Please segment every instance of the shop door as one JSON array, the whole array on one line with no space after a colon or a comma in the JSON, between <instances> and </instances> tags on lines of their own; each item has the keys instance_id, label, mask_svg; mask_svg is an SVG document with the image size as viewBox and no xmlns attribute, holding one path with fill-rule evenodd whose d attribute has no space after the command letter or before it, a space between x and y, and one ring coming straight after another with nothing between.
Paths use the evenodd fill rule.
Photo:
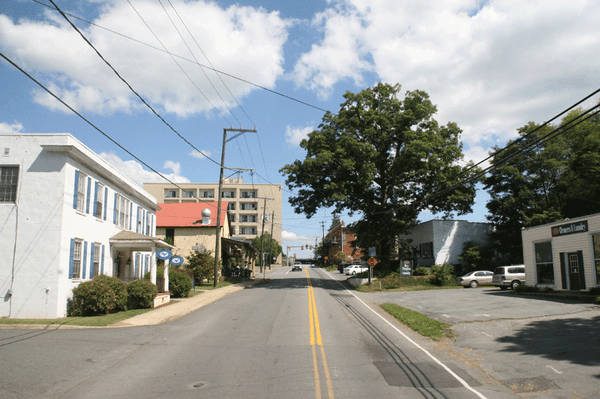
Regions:
<instances>
[{"instance_id":1,"label":"shop door","mask_svg":"<svg viewBox=\"0 0 600 399\"><path fill-rule=\"evenodd\" d=\"M580 281L580 265L578 253L569 253L568 256L569 273L570 289L573 290L581 290Z\"/></svg>"}]
</instances>

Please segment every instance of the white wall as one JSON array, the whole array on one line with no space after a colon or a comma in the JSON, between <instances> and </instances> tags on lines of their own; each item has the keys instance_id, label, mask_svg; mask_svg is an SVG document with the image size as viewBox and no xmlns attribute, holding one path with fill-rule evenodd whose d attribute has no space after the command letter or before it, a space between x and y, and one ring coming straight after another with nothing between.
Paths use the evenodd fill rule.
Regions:
<instances>
[{"instance_id":1,"label":"white wall","mask_svg":"<svg viewBox=\"0 0 600 399\"><path fill-rule=\"evenodd\" d=\"M119 192L132 202L134 223L138 204L142 205L155 220L156 201L141 188L129 183L127 179L73 137L65 134L2 135L2 149L9 148L9 155L0 157L0 165L20 165L17 204L0 203L0 298L0 317L23 318L53 318L66 316L67 299L72 296L72 289L82 281L90 279L91 243L96 242L105 246L104 257L104 274L112 275L113 267L109 239L122 230L113 223L114 193ZM86 272L85 279L69 279L70 242L73 237L87 241ZM73 208L74 185L76 170L83 172L90 178L90 212L79 212ZM93 216L94 183L100 180L108 189L106 220ZM154 236L154 224L149 233ZM137 230L132 222L132 231ZM12 289L12 296L6 294ZM70 146L76 150L69 150Z\"/></svg>"}]
</instances>

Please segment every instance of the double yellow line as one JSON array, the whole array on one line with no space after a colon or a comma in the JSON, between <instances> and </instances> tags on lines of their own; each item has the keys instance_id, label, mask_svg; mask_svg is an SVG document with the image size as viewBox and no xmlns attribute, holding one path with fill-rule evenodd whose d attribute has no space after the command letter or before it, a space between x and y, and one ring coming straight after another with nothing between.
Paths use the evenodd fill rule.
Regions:
<instances>
[{"instance_id":1,"label":"double yellow line","mask_svg":"<svg viewBox=\"0 0 600 399\"><path fill-rule=\"evenodd\" d=\"M331 378L329 372L321 335L317 308L310 276L308 272L308 268L304 268L307 276L308 286L309 313L310 331L310 343L312 347L315 384L315 393L317 399L321 399L321 385L318 360L316 346L319 346L325 375L328 398L333 399L335 398L333 390Z\"/></svg>"}]
</instances>

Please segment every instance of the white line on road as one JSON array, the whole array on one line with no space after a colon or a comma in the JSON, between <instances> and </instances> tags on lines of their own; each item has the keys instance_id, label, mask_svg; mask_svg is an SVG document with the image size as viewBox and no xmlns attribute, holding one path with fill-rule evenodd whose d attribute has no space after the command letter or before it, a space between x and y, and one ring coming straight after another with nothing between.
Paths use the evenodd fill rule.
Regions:
<instances>
[{"instance_id":1,"label":"white line on road","mask_svg":"<svg viewBox=\"0 0 600 399\"><path fill-rule=\"evenodd\" d=\"M562 374L562 371L559 371L554 368L550 366L547 366L545 367L549 368L558 374Z\"/></svg>"},{"instance_id":2,"label":"white line on road","mask_svg":"<svg viewBox=\"0 0 600 399\"><path fill-rule=\"evenodd\" d=\"M480 333L489 337L493 338L493 336L484 332L482 332Z\"/></svg>"},{"instance_id":3,"label":"white line on road","mask_svg":"<svg viewBox=\"0 0 600 399\"><path fill-rule=\"evenodd\" d=\"M443 368L460 383L467 389L472 392L476 395L481 399L487 399L484 395L477 391L473 388L465 381L439 360L431 354L431 353L414 341L386 319L381 315L369 306L351 291L350 291L345 287L337 280L336 280L328 273L326 273L331 279L337 282L348 292L352 295L368 309L380 318L397 332L409 342L422 351L435 362Z\"/></svg>"}]
</instances>

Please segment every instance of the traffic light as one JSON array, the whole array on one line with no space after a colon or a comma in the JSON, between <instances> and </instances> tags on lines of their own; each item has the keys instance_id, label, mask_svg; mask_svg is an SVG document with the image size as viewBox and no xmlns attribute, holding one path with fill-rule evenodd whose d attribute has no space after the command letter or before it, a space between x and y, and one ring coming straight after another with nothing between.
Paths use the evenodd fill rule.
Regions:
<instances>
[{"instance_id":1,"label":"traffic light","mask_svg":"<svg viewBox=\"0 0 600 399\"><path fill-rule=\"evenodd\" d=\"M301 250L304 250L304 246L301 246Z\"/></svg>"}]
</instances>

